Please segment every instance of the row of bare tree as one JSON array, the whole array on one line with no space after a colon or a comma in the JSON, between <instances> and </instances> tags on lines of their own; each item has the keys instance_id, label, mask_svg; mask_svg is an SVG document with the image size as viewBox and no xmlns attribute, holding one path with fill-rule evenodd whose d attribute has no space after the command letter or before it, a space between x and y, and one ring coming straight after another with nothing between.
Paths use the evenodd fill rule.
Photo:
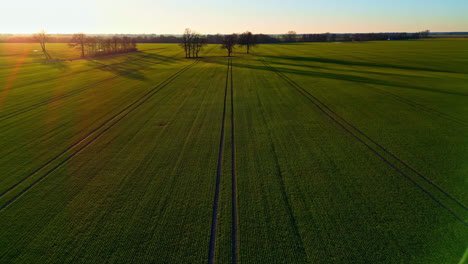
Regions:
<instances>
[{"instance_id":1,"label":"row of bare tree","mask_svg":"<svg viewBox=\"0 0 468 264\"><path fill-rule=\"evenodd\" d=\"M246 53L249 54L252 47L257 46L258 44L257 35L252 34L252 33L248 31L241 34L234 34L226 35L222 36L221 44L221 48L227 50L229 58L231 56L236 45L246 48ZM192 30L188 28L186 28L181 39L180 45L185 51L186 58L199 58L199 53L207 44L207 38Z\"/></svg>"},{"instance_id":2,"label":"row of bare tree","mask_svg":"<svg viewBox=\"0 0 468 264\"><path fill-rule=\"evenodd\" d=\"M180 46L184 49L186 58L197 58L199 57L199 53L203 48L203 47L207 45L206 37L201 36L200 34L188 28L186 28L183 35L181 39Z\"/></svg>"},{"instance_id":3,"label":"row of bare tree","mask_svg":"<svg viewBox=\"0 0 468 264\"><path fill-rule=\"evenodd\" d=\"M114 37L94 37L88 36L83 33L74 34L70 41L69 46L75 48L79 49L81 54L81 58L90 57L100 56L137 51L137 43L135 38L127 37L126 36L122 37L112 36ZM51 60L52 58L48 52L46 48L46 43L50 40L49 35L44 32L46 31L41 31L33 35L35 41L39 43L46 60Z\"/></svg>"},{"instance_id":4,"label":"row of bare tree","mask_svg":"<svg viewBox=\"0 0 468 264\"><path fill-rule=\"evenodd\" d=\"M122 37L91 37L87 36L83 33L78 33L73 35L69 45L80 50L82 58L99 56L137 51L137 44L135 39L126 36Z\"/></svg>"},{"instance_id":5,"label":"row of bare tree","mask_svg":"<svg viewBox=\"0 0 468 264\"><path fill-rule=\"evenodd\" d=\"M42 51L47 60L51 60L52 58L46 49L46 43L48 42L49 38L49 37L43 30L33 35L33 38L40 44L41 48Z\"/></svg>"},{"instance_id":6,"label":"row of bare tree","mask_svg":"<svg viewBox=\"0 0 468 264\"><path fill-rule=\"evenodd\" d=\"M236 45L237 45L246 49L246 53L249 54L251 49L259 44L258 43L257 35L252 34L249 30L239 35L237 34L225 35L222 42L222 48L227 50L229 58L231 56L234 49Z\"/></svg>"}]
</instances>

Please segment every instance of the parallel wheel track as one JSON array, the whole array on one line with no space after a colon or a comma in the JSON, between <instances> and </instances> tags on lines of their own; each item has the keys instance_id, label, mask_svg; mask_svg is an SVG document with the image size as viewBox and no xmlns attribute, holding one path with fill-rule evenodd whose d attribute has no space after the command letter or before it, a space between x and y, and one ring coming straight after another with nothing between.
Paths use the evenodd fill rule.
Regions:
<instances>
[{"instance_id":1,"label":"parallel wheel track","mask_svg":"<svg viewBox=\"0 0 468 264\"><path fill-rule=\"evenodd\" d=\"M433 200L455 217L455 218L466 226L468 226L468 224L462 217L440 200L432 193L422 186L408 174L403 171L369 144L359 137L344 125L347 125L359 134L374 144L380 149L392 157L402 165L414 173L427 183L432 186L456 204L466 211L468 210L468 207L433 182L428 178L399 158L394 154L375 141L342 117L332 110L320 100L295 82L262 59L259 59L265 66L269 68L285 81L309 101L315 105L318 109L354 138L363 144L372 152L390 166L410 181Z\"/></svg>"},{"instance_id":2,"label":"parallel wheel track","mask_svg":"<svg viewBox=\"0 0 468 264\"><path fill-rule=\"evenodd\" d=\"M24 182L39 174L42 170L47 170L44 174L35 180L13 197L0 206L0 212L10 205L24 194L43 180L62 165L77 155L97 140L109 130L117 124L124 118L134 111L140 106L151 98L170 83L199 62L199 60L196 60L169 77L158 85L146 93L116 114L109 118L98 127L93 130L84 137L65 150L58 154L43 165L5 191L0 194L0 199L18 187ZM52 164L58 161L57 165ZM50 165L53 168L47 169ZM65 158L64 159L60 161L61 158ZM68 157L67 154L71 154Z\"/></svg>"},{"instance_id":3,"label":"parallel wheel track","mask_svg":"<svg viewBox=\"0 0 468 264\"><path fill-rule=\"evenodd\" d=\"M231 203L232 207L231 211L232 223L232 239L231 243L232 247L232 263L238 263L238 224L237 201L237 188L236 167L235 144L235 133L234 104L233 77L232 76L233 71L232 68L232 59L230 57L228 61L226 76L226 80L224 92L223 112L221 122L222 122L218 156L218 164L215 185L215 191L213 203L213 208L210 239L208 257L208 264L215 264L216 254L216 244L219 213L219 207L221 178L223 170L223 165L224 149L226 129L226 120L228 116L227 112L228 104L231 104L231 111L230 115L231 123L231 161L232 165L231 170ZM229 93L230 97L230 100L227 99ZM229 90L229 85L231 89Z\"/></svg>"},{"instance_id":4,"label":"parallel wheel track","mask_svg":"<svg viewBox=\"0 0 468 264\"><path fill-rule=\"evenodd\" d=\"M362 87L364 87L373 90L376 92L384 95L394 97L392 98L398 101L399 101L408 105L422 110L437 116L454 122L464 126L468 126L468 122L444 113L437 110L418 103L398 95L388 92L376 87L369 85L357 82L353 82Z\"/></svg>"},{"instance_id":5,"label":"parallel wheel track","mask_svg":"<svg viewBox=\"0 0 468 264\"><path fill-rule=\"evenodd\" d=\"M216 240L218 224L219 208L220 187L222 171L223 163L223 159L225 135L225 129L227 106L227 102L228 86L229 82L230 64L228 60L228 66L226 74L226 80L224 92L223 110L221 122L222 122L220 136L218 156L218 162L216 176L215 186L215 190L213 204L213 209L211 225L211 230L209 246L208 259L208 264L214 264L215 262Z\"/></svg>"},{"instance_id":6,"label":"parallel wheel track","mask_svg":"<svg viewBox=\"0 0 468 264\"><path fill-rule=\"evenodd\" d=\"M98 81L94 83L75 90L69 92L61 96L56 97L48 100L25 107L4 115L0 116L0 120L6 120L35 109L61 100L72 96L79 93L87 90L94 87L112 80L120 78L123 74L117 74L117 75ZM92 69L86 70L65 75L52 79L55 80L63 78L68 77L82 73L100 69L104 67L109 67L125 63L126 62L122 62L113 64L100 66ZM17 88L20 88L31 85L36 83L28 84L22 86ZM136 69L128 72L131 73L142 69ZM51 80L45 80L43 81L37 83L40 83L49 81ZM174 56L177 56L181 53L179 53ZM143 67L143 69L147 68L148 67Z\"/></svg>"},{"instance_id":7,"label":"parallel wheel track","mask_svg":"<svg viewBox=\"0 0 468 264\"><path fill-rule=\"evenodd\" d=\"M232 168L231 172L232 200L232 249L233 263L236 264L239 262L238 254L239 250L239 245L238 236L239 238L238 229L238 221L239 223L238 215L237 192L237 186L236 163L236 158L235 135L235 127L234 96L234 92L233 73L232 58L231 61L230 73L231 91L231 131L231 158Z\"/></svg>"}]
</instances>

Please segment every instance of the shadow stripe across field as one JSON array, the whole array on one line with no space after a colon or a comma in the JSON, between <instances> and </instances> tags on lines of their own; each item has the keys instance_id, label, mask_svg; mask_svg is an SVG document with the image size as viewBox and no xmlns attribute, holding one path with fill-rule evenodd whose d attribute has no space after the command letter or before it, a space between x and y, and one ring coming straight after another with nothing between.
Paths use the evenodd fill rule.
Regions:
<instances>
[{"instance_id":1,"label":"shadow stripe across field","mask_svg":"<svg viewBox=\"0 0 468 264\"><path fill-rule=\"evenodd\" d=\"M46 79L38 81L34 81L23 84L19 86L14 87L13 89L19 89L27 87L33 85L41 84L42 83L46 83L52 80L56 80L70 77L81 74L81 73L92 72L92 71L111 67L128 63L128 61L122 61L124 62L120 62L108 64L101 64L101 66L98 66L90 69L82 70L66 74L50 79ZM174 58L183 53L181 52L180 52L172 56L168 57L163 61L166 61L170 59L170 58ZM93 62L93 60L81 59L74 59L77 60L86 60L92 62ZM133 72L139 70L143 68L139 68L129 72ZM142 67L144 68L142 69L146 68L148 67ZM67 61L69 60L65 60L63 61Z\"/></svg>"},{"instance_id":2,"label":"shadow stripe across field","mask_svg":"<svg viewBox=\"0 0 468 264\"><path fill-rule=\"evenodd\" d=\"M72 91L63 95L38 103L32 105L12 112L4 115L0 116L0 120L6 120L19 115L30 111L42 106L44 106L54 102L56 102L82 92L99 85L119 78L126 74L136 72L145 69L149 68L152 64L149 64L145 67L136 69L123 73L119 73L115 76L110 77L96 82L78 89ZM50 81L73 76L84 72L88 72L92 71L97 70L103 67L107 67L122 64L127 62L121 62L119 63L111 64L97 67L92 69L81 71L65 75L58 77L24 85L16 88L20 88L40 83L44 83ZM174 57L175 57L182 53L177 53Z\"/></svg>"},{"instance_id":3,"label":"shadow stripe across field","mask_svg":"<svg viewBox=\"0 0 468 264\"><path fill-rule=\"evenodd\" d=\"M468 121L453 116L435 109L429 107L425 105L415 102L414 101L404 97L384 90L369 84L365 84L361 82L353 80L346 80L364 88L369 89L380 94L392 97L395 100L401 102L417 109L422 110L439 117L446 119L464 126L468 126ZM364 59L361 57L353 56L349 54L345 54L346 55L345 56L366 62L368 65L372 65L372 61ZM331 52L330 50L327 50L328 53L331 53L336 55L343 56L344 54L335 52ZM321 58L326 61L326 58L322 57ZM397 79L402 79L397 77L393 77ZM429 70L427 69L418 69L421 70ZM350 65L354 68L356 66ZM417 68L412 70L418 70Z\"/></svg>"},{"instance_id":4,"label":"shadow stripe across field","mask_svg":"<svg viewBox=\"0 0 468 264\"><path fill-rule=\"evenodd\" d=\"M54 166L44 174L30 184L13 197L0 206L0 211L1 211L10 205L28 191L39 183L54 171L68 161L74 157L98 139L104 134L132 112L137 109L145 102L151 98L170 83L179 77L185 72L200 61L196 60L169 77L162 82L116 114L109 118L98 127L74 144L54 157L46 163L24 178L1 194L0 195L0 199L14 190L24 182L40 173L44 169L56 161L65 156L74 149L78 149ZM102 131L98 132L101 128L105 128ZM91 138L92 138L89 142L84 142ZM103 127L109 124L106 128Z\"/></svg>"},{"instance_id":5,"label":"shadow stripe across field","mask_svg":"<svg viewBox=\"0 0 468 264\"><path fill-rule=\"evenodd\" d=\"M381 94L390 96L394 99L401 102L413 107L417 108L432 114L446 119L468 127L468 122L466 121L450 115L429 107L413 101L402 96L397 95L374 86L355 81L351 81L359 86L369 89ZM367 61L368 63L372 63L372 61L368 60L355 56L347 54L347 56L355 59L360 60ZM344 55L339 53L338 53L334 53L338 55ZM398 79L398 77L394 77Z\"/></svg>"},{"instance_id":6,"label":"shadow stripe across field","mask_svg":"<svg viewBox=\"0 0 468 264\"><path fill-rule=\"evenodd\" d=\"M383 95L389 96L396 100L406 104L412 107L425 111L429 113L437 116L454 122L464 126L468 126L468 122L444 113L432 108L426 106L415 102L401 96L383 90L373 86L353 81L356 85L373 90L374 91Z\"/></svg>"},{"instance_id":7,"label":"shadow stripe across field","mask_svg":"<svg viewBox=\"0 0 468 264\"><path fill-rule=\"evenodd\" d=\"M284 79L289 83L294 86L298 88L308 95L314 99L330 112L348 125L355 130L360 134L373 143L379 148L391 156L407 168L411 170L429 184L436 188L438 190L450 199L466 210L468 210L468 206L467 206L457 199L452 195L447 192L428 178L404 161L398 157L393 153L385 148L380 144L371 138L345 119L339 115L305 89L303 88L291 79L283 74L277 71L271 66L264 62L266 66L271 68Z\"/></svg>"},{"instance_id":8,"label":"shadow stripe across field","mask_svg":"<svg viewBox=\"0 0 468 264\"><path fill-rule=\"evenodd\" d=\"M367 147L371 151L385 162L410 181L417 187L429 196L433 200L455 217L455 218L466 226L468 226L468 223L460 215L440 200L432 193L422 186L410 176L399 168L375 149L354 133L342 123L338 119L342 120L346 124L373 143L379 148L391 156L407 168L412 171L429 184L434 187L444 195L454 202L465 211L468 211L467 206L462 203L453 196L431 181L412 167L372 139L360 130L347 121L310 93L292 80L280 72L261 58L259 60L267 67L269 68L285 81L309 101L312 103L322 112L349 134Z\"/></svg>"}]
</instances>

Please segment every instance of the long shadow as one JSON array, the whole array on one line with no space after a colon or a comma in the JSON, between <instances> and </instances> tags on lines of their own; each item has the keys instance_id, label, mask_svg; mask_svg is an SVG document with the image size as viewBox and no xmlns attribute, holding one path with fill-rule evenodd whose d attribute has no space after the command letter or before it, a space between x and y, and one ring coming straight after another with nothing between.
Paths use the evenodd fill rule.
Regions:
<instances>
[{"instance_id":1,"label":"long shadow","mask_svg":"<svg viewBox=\"0 0 468 264\"><path fill-rule=\"evenodd\" d=\"M67 70L70 68L68 64L66 62L62 61L55 61L39 60L38 62L43 65L60 70Z\"/></svg>"},{"instance_id":2,"label":"long shadow","mask_svg":"<svg viewBox=\"0 0 468 264\"><path fill-rule=\"evenodd\" d=\"M157 63L170 63L178 61L179 59L172 56L166 56L154 53L146 52L148 50L141 50L143 51L139 51L128 53L119 54L103 56L91 58L88 60L99 61L105 61L112 58L117 58L121 56L126 56L126 60L139 60L143 61L147 60L148 62Z\"/></svg>"},{"instance_id":3,"label":"long shadow","mask_svg":"<svg viewBox=\"0 0 468 264\"><path fill-rule=\"evenodd\" d=\"M128 78L141 80L145 80L147 78L141 72L142 69L146 68L151 65L156 64L171 64L180 60L180 59L174 57L151 53L141 52L137 52L130 55L121 62L112 64L108 64L104 63L105 57L100 58L96 58L88 60L88 64L93 67L100 70L105 71L111 72L117 75Z\"/></svg>"},{"instance_id":4,"label":"long shadow","mask_svg":"<svg viewBox=\"0 0 468 264\"><path fill-rule=\"evenodd\" d=\"M412 89L433 92L438 93L455 95L462 96L468 96L468 94L459 92L447 91L413 85L387 81L387 80L378 79L374 79L360 76L341 74L333 73L327 73L315 71L300 70L280 67L275 67L276 70L283 73L293 74L311 77L323 78L335 80L341 80L355 82L359 82L368 84L372 84L388 86L400 88ZM270 71L275 72L270 68L265 66L261 66L238 63L233 63L233 66L242 68L246 68L256 70ZM220 64L224 64L226 63L220 62L216 62Z\"/></svg>"},{"instance_id":5,"label":"long shadow","mask_svg":"<svg viewBox=\"0 0 468 264\"><path fill-rule=\"evenodd\" d=\"M141 54L139 54L139 58L148 59L152 61L154 63L163 63L168 64L180 61L180 58L178 58L170 56L166 56L159 54L153 53L141 52Z\"/></svg>"},{"instance_id":6,"label":"long shadow","mask_svg":"<svg viewBox=\"0 0 468 264\"><path fill-rule=\"evenodd\" d=\"M399 69L408 70L427 71L431 72L452 73L465 73L458 71L459 72L453 71L445 71L432 68L419 67L398 65L382 63L364 62L351 61L326 58L310 57L288 56L261 55L261 57L274 59L295 61L310 62L326 63L353 66L377 67Z\"/></svg>"},{"instance_id":7,"label":"long shadow","mask_svg":"<svg viewBox=\"0 0 468 264\"><path fill-rule=\"evenodd\" d=\"M93 61L89 63L98 64L99 66L95 68L97 69L113 73L113 74L132 79L143 80L147 79L146 78L140 71L141 71L142 65L140 62L132 60L127 60L121 63L109 65L97 61Z\"/></svg>"},{"instance_id":8,"label":"long shadow","mask_svg":"<svg viewBox=\"0 0 468 264\"><path fill-rule=\"evenodd\" d=\"M273 63L276 65L280 65L296 67L309 68L316 69L331 70L335 71L352 72L360 74L371 74L388 76L395 77L401 77L412 78L416 76L412 75L400 74L393 73L379 72L367 71L363 71L348 69L336 68L319 66L303 64L299 64L282 62L274 61ZM427 78L429 77L425 77L419 76L418 77L423 78Z\"/></svg>"}]
</instances>

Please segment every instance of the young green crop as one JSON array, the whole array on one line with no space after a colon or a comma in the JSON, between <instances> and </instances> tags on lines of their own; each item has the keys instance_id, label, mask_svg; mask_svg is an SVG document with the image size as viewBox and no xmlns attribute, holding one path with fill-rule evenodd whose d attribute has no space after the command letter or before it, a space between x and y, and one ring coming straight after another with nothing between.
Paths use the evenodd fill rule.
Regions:
<instances>
[{"instance_id":1,"label":"young green crop","mask_svg":"<svg viewBox=\"0 0 468 264\"><path fill-rule=\"evenodd\" d=\"M209 45L200 60L186 59L177 44L139 44L139 52L97 59L42 63L31 52L34 44L0 44L0 73L0 172L0 263L53 262L70 263L207 263L224 102L226 106L215 258L218 263L230 263L237 254L242 263L458 263L465 253L468 234L466 227L468 197L466 192L468 115L467 102L468 60L467 39L416 41L389 41L358 43L321 43L266 45L255 48L251 54L233 53L232 72L228 71L228 60L219 46ZM237 192L238 253L233 252L233 191ZM47 47L53 57L72 58L76 56L62 43ZM236 169L237 189L232 183L232 168Z\"/></svg>"}]
</instances>

